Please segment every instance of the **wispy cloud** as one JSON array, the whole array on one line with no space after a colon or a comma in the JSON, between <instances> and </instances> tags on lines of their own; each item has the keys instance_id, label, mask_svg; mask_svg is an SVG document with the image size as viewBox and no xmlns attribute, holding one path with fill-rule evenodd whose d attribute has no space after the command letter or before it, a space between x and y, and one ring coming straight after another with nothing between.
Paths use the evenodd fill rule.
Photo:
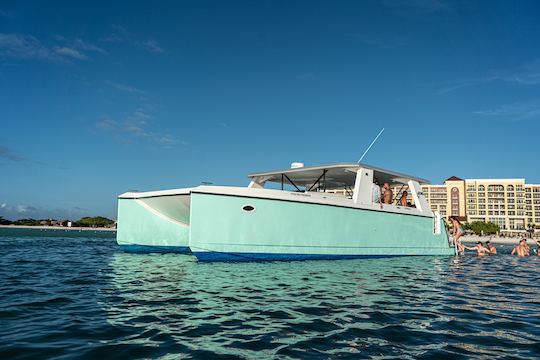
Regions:
<instances>
[{"instance_id":1,"label":"wispy cloud","mask_svg":"<svg viewBox=\"0 0 540 360\"><path fill-rule=\"evenodd\" d=\"M15 153L7 147L2 145L0 145L0 159L2 159L14 162L22 162L27 161L29 160L22 156Z\"/></svg>"},{"instance_id":2,"label":"wispy cloud","mask_svg":"<svg viewBox=\"0 0 540 360\"><path fill-rule=\"evenodd\" d=\"M536 119L540 119L540 100L535 100L537 101L521 102L510 104L506 104L496 108L492 109L476 111L473 113L484 116L498 117L510 120L517 121Z\"/></svg>"},{"instance_id":3,"label":"wispy cloud","mask_svg":"<svg viewBox=\"0 0 540 360\"><path fill-rule=\"evenodd\" d=\"M115 43L125 43L132 46L143 49L150 52L157 53L163 53L164 51L162 47L153 39L140 40L133 38L129 32L123 27L118 25L112 25L113 32L109 36L104 39L104 41Z\"/></svg>"},{"instance_id":4,"label":"wispy cloud","mask_svg":"<svg viewBox=\"0 0 540 360\"><path fill-rule=\"evenodd\" d=\"M126 84L109 81L106 81L107 85L108 84L115 89L124 92L136 95L144 95L145 93L144 91L138 88Z\"/></svg>"},{"instance_id":5,"label":"wispy cloud","mask_svg":"<svg viewBox=\"0 0 540 360\"><path fill-rule=\"evenodd\" d=\"M167 131L163 132L154 130L153 117L144 110L142 109L137 109L123 120L119 122L109 118L104 118L95 124L96 128L111 134L120 140L126 142L136 142L142 140L159 146L165 148L172 148L177 144L186 145L188 142L182 141Z\"/></svg>"},{"instance_id":6,"label":"wispy cloud","mask_svg":"<svg viewBox=\"0 0 540 360\"><path fill-rule=\"evenodd\" d=\"M59 220L64 219L78 220L80 217L91 215L88 209L76 206L69 208L60 208L46 209L39 206L24 204L11 204L3 202L4 203L0 203L0 216L13 220L24 218L45 219L51 218Z\"/></svg>"},{"instance_id":7,"label":"wispy cloud","mask_svg":"<svg viewBox=\"0 0 540 360\"><path fill-rule=\"evenodd\" d=\"M443 88L438 91L441 93L445 93L469 87L477 86L498 81L501 82L511 83L523 85L540 85L540 60L538 59L524 64L516 68L505 70L490 71L492 72L482 77L458 80L449 82Z\"/></svg>"},{"instance_id":8,"label":"wispy cloud","mask_svg":"<svg viewBox=\"0 0 540 360\"><path fill-rule=\"evenodd\" d=\"M68 42L62 37L57 38L57 42L54 44L46 45L33 36L29 35L14 33L0 33L0 57L19 59L31 59L44 60L54 62L70 62L74 60L88 60L87 53L92 51L106 54L105 50L83 41L80 39L76 39L72 42Z\"/></svg>"}]
</instances>

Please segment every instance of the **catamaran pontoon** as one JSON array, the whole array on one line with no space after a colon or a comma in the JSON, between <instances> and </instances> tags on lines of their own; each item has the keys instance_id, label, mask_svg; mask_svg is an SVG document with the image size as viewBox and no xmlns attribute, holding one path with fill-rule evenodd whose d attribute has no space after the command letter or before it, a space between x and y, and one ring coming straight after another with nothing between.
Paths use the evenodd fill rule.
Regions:
<instances>
[{"instance_id":1,"label":"catamaran pontoon","mask_svg":"<svg viewBox=\"0 0 540 360\"><path fill-rule=\"evenodd\" d=\"M363 164L340 163L311 167L299 167L276 171L251 174L249 187L200 186L192 188L147 192L131 192L120 195L119 199L117 240L119 245L128 250L190 251L201 261L291 260L310 259L332 259L383 256L424 255L453 255L455 251L449 240L444 223L439 214L432 211L422 192L420 184L429 183L425 180ZM412 196L414 207L374 203L371 195L374 179L381 183L387 182L392 186L407 187ZM269 183L276 183L280 189L264 188ZM342 193L330 193L336 189L342 189Z\"/></svg>"}]
</instances>

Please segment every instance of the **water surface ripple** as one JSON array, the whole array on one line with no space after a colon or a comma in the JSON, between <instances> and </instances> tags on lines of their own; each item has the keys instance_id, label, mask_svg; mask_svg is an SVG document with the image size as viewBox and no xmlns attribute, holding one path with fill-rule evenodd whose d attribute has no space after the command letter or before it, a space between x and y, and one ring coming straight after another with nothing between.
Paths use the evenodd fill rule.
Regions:
<instances>
[{"instance_id":1,"label":"water surface ripple","mask_svg":"<svg viewBox=\"0 0 540 360\"><path fill-rule=\"evenodd\" d=\"M501 255L485 258L469 255L462 257L412 257L360 260L257 263L197 263L192 256L172 254L130 254L119 251L113 239L93 238L34 238L0 237L0 359L46 358L64 359L79 358L194 358L198 359L241 358L311 358L315 359L364 358L481 358L507 357L518 359L540 358L540 257L520 259L507 255L509 248L500 248Z\"/></svg>"}]
</instances>

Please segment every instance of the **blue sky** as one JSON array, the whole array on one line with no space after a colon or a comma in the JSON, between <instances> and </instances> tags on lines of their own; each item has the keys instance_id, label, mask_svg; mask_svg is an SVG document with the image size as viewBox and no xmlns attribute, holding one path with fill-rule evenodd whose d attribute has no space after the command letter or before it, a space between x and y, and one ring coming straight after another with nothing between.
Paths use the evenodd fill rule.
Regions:
<instances>
[{"instance_id":1,"label":"blue sky","mask_svg":"<svg viewBox=\"0 0 540 360\"><path fill-rule=\"evenodd\" d=\"M540 2L472 1L447 2L442 0L381 1L255 1L108 2L0 1L0 215L9 218L36 217L79 217L85 215L116 216L116 195L131 189L145 190L192 186L205 181L227 185L247 185L247 173L286 167L293 161L315 164L357 160L381 127L387 128L364 162L424 177L437 183L452 175L472 178L495 177L523 177L531 183L540 183L539 149L540 111Z\"/></svg>"}]
</instances>

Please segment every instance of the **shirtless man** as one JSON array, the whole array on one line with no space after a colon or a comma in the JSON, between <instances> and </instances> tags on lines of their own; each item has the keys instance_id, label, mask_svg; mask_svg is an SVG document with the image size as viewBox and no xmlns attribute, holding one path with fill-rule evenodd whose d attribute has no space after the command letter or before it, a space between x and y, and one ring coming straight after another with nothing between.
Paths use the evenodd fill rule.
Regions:
<instances>
[{"instance_id":1,"label":"shirtless man","mask_svg":"<svg viewBox=\"0 0 540 360\"><path fill-rule=\"evenodd\" d=\"M478 241L476 246L471 248L466 246L463 247L469 250L473 250L477 251L477 255L479 256L483 256L487 254L490 254L490 250L483 246L482 242Z\"/></svg>"},{"instance_id":2,"label":"shirtless man","mask_svg":"<svg viewBox=\"0 0 540 360\"><path fill-rule=\"evenodd\" d=\"M486 244L487 248L489 251L490 255L494 255L497 254L497 250L495 246L489 241L487 241Z\"/></svg>"},{"instance_id":3,"label":"shirtless man","mask_svg":"<svg viewBox=\"0 0 540 360\"><path fill-rule=\"evenodd\" d=\"M383 185L382 189L383 193L381 197L380 198L381 200L380 205L382 209L383 205L384 204L392 204L393 198L393 194L392 190L391 190L388 182L385 182Z\"/></svg>"},{"instance_id":4,"label":"shirtless man","mask_svg":"<svg viewBox=\"0 0 540 360\"><path fill-rule=\"evenodd\" d=\"M529 250L525 239L521 239L519 243L513 250L511 254L512 255L518 254L517 255L518 257L522 257L529 256Z\"/></svg>"},{"instance_id":5,"label":"shirtless man","mask_svg":"<svg viewBox=\"0 0 540 360\"><path fill-rule=\"evenodd\" d=\"M536 250L537 256L540 256L540 240L536 240L536 244L538 247L537 252Z\"/></svg>"}]
</instances>

